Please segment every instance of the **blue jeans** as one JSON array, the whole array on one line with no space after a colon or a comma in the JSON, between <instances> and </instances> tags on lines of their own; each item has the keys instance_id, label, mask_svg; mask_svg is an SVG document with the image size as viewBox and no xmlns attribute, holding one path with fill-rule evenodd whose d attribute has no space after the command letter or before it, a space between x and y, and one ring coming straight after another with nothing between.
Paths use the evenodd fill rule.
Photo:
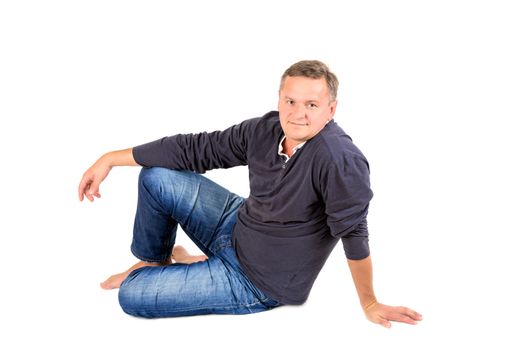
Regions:
<instances>
[{"instance_id":1,"label":"blue jeans","mask_svg":"<svg viewBox=\"0 0 524 350\"><path fill-rule=\"evenodd\" d=\"M131 315L150 318L212 314L244 314L264 311L280 306L278 302L268 297L250 282L240 266L230 237L236 221L236 213L244 199L230 192L201 175L186 171L177 171L161 168L143 168L139 177L138 203L131 248L133 254L141 260L151 262L161 262L170 257L175 240L178 225L208 257L207 261L190 264L177 263L166 266L143 267L133 271L120 286L119 297L120 304L124 311Z\"/></svg>"}]
</instances>

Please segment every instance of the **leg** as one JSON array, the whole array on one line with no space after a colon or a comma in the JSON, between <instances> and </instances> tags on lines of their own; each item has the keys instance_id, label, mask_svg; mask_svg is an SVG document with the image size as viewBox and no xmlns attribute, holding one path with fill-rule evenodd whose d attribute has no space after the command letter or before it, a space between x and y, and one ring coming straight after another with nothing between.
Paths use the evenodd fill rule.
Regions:
<instances>
[{"instance_id":1,"label":"leg","mask_svg":"<svg viewBox=\"0 0 524 350\"><path fill-rule=\"evenodd\" d=\"M131 249L135 256L141 260L151 262L163 262L171 256L176 236L176 231L179 224L191 240L208 256L212 256L226 246L230 246L230 232L232 228L228 220L234 216L243 199L218 185L201 175L186 171L175 171L162 168L146 168L141 171L139 182L139 196Z\"/></svg>"},{"instance_id":2,"label":"leg","mask_svg":"<svg viewBox=\"0 0 524 350\"><path fill-rule=\"evenodd\" d=\"M243 199L231 193L202 176L188 172L181 172L158 168L142 170L140 182L139 202L131 251L142 260L157 262L168 256L174 243L177 223L181 226L188 235L210 259L192 264L172 264L167 266L145 267L133 270L122 284L119 293L119 300L124 311L132 315L146 317L162 317L220 313L242 314L267 310L279 304L275 301L269 298L247 279L238 262L231 240L231 234L236 222L236 213ZM173 254L182 253L175 248Z\"/></svg>"},{"instance_id":3,"label":"leg","mask_svg":"<svg viewBox=\"0 0 524 350\"><path fill-rule=\"evenodd\" d=\"M162 168L143 168L139 178L138 201L131 249L134 255L141 261L122 273L111 276L101 284L102 288L109 289L118 288L131 271L144 266L156 266L170 264L172 255L177 255L182 258L182 262L188 263L206 259L202 256L196 257L189 256L181 249L173 249L176 237L176 231L179 224L200 249L208 256L214 254L223 247L230 245L230 236L223 237L222 233L226 227L222 224L225 218L230 215L235 215L237 207L242 203L243 199L233 194L204 177L187 171L175 171Z\"/></svg>"},{"instance_id":4,"label":"leg","mask_svg":"<svg viewBox=\"0 0 524 350\"><path fill-rule=\"evenodd\" d=\"M176 264L160 267L145 267L133 271L120 287L119 294L119 301L124 311L130 315L149 318L199 315L206 314L243 314L259 312L269 310L278 306L277 302L267 297L247 280L236 261L236 254L233 248L229 247L222 250L221 254L213 256L206 261L190 264Z\"/></svg>"},{"instance_id":5,"label":"leg","mask_svg":"<svg viewBox=\"0 0 524 350\"><path fill-rule=\"evenodd\" d=\"M104 282L100 283L101 288L107 290L115 289L119 288L121 284L128 276L131 272L142 267L151 266L163 266L171 264L173 260L169 259L164 262L150 262L140 261L133 265L128 269L120 273L115 274L106 279Z\"/></svg>"}]
</instances>

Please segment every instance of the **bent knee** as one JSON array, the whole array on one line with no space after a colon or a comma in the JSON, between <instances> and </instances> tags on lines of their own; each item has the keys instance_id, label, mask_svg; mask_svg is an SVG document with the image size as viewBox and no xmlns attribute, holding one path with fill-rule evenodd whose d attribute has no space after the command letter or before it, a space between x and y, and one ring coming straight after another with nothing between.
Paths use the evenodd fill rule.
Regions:
<instances>
[{"instance_id":1,"label":"bent knee","mask_svg":"<svg viewBox=\"0 0 524 350\"><path fill-rule=\"evenodd\" d=\"M127 314L137 317L149 317L143 313L143 307L144 305L140 290L135 286L131 283L126 283L124 281L119 290L118 297L119 303L123 311Z\"/></svg>"},{"instance_id":2,"label":"bent knee","mask_svg":"<svg viewBox=\"0 0 524 350\"><path fill-rule=\"evenodd\" d=\"M136 292L133 287L133 286L127 283L127 278L121 285L119 289L118 297L119 303L123 311L128 314L136 316L136 314L132 311L136 309L137 299Z\"/></svg>"},{"instance_id":3,"label":"bent knee","mask_svg":"<svg viewBox=\"0 0 524 350\"><path fill-rule=\"evenodd\" d=\"M145 167L141 169L139 176L139 183L142 184L148 185L157 183L167 176L169 172L176 171L160 167Z\"/></svg>"},{"instance_id":4,"label":"bent knee","mask_svg":"<svg viewBox=\"0 0 524 350\"><path fill-rule=\"evenodd\" d=\"M156 296L159 291L152 287L152 280L156 279L153 272L158 270L152 267L142 267L131 272L121 285L119 290L118 297L119 303L123 311L127 314L138 317L151 318L156 317L154 312L156 305Z\"/></svg>"},{"instance_id":5,"label":"bent knee","mask_svg":"<svg viewBox=\"0 0 524 350\"><path fill-rule=\"evenodd\" d=\"M150 168L142 168L139 177L139 186L144 187L150 190L158 189L160 187L175 187L188 181L194 181L195 174L190 171L184 170L176 170L159 167L154 167Z\"/></svg>"}]
</instances>

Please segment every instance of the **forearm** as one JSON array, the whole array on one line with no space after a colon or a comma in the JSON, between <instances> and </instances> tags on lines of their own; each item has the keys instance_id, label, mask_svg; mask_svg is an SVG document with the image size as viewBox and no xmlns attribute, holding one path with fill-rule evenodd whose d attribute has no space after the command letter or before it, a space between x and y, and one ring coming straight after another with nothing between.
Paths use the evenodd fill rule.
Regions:
<instances>
[{"instance_id":1,"label":"forearm","mask_svg":"<svg viewBox=\"0 0 524 350\"><path fill-rule=\"evenodd\" d=\"M132 148L125 149L109 152L103 155L99 160L105 163L110 167L119 166L137 166L139 165L135 160L132 153Z\"/></svg>"},{"instance_id":2,"label":"forearm","mask_svg":"<svg viewBox=\"0 0 524 350\"><path fill-rule=\"evenodd\" d=\"M371 257L369 256L361 260L355 260L347 259L348 265L350 269L356 290L359 297L362 308L365 308L376 300L373 288L373 281L372 266Z\"/></svg>"}]
</instances>

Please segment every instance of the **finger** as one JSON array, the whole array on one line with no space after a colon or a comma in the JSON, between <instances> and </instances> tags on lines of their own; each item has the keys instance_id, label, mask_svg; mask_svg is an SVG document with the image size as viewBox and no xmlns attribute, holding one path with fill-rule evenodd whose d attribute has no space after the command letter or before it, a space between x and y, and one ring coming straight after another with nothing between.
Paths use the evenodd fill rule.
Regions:
<instances>
[{"instance_id":1,"label":"finger","mask_svg":"<svg viewBox=\"0 0 524 350\"><path fill-rule=\"evenodd\" d=\"M93 200L93 195L91 194L90 187L91 183L90 185L89 183L84 192L84 193L86 197L87 197L89 201L93 202L94 198Z\"/></svg>"},{"instance_id":2,"label":"finger","mask_svg":"<svg viewBox=\"0 0 524 350\"><path fill-rule=\"evenodd\" d=\"M418 323L415 320L408 316L404 314L399 313L395 313L392 315L390 315L389 320L415 325Z\"/></svg>"},{"instance_id":3,"label":"finger","mask_svg":"<svg viewBox=\"0 0 524 350\"><path fill-rule=\"evenodd\" d=\"M406 307L399 307L397 308L400 313L405 315L409 317L414 320L418 320L416 321L422 320L422 315L413 310Z\"/></svg>"},{"instance_id":4,"label":"finger","mask_svg":"<svg viewBox=\"0 0 524 350\"><path fill-rule=\"evenodd\" d=\"M86 189L87 181L87 177L86 179L85 175L84 175L78 187L78 192L79 200L82 201L83 201L85 189Z\"/></svg>"},{"instance_id":5,"label":"finger","mask_svg":"<svg viewBox=\"0 0 524 350\"><path fill-rule=\"evenodd\" d=\"M411 309L407 308L405 308L405 314L413 319L418 321L422 320L422 315L419 313Z\"/></svg>"},{"instance_id":6,"label":"finger","mask_svg":"<svg viewBox=\"0 0 524 350\"><path fill-rule=\"evenodd\" d=\"M390 322L386 319L381 317L378 323L384 327L389 329L390 327L391 329L391 322Z\"/></svg>"},{"instance_id":7,"label":"finger","mask_svg":"<svg viewBox=\"0 0 524 350\"><path fill-rule=\"evenodd\" d=\"M91 195L96 195L94 194L99 193L99 189L100 181L96 179L94 179L92 183L90 185L88 193Z\"/></svg>"}]
</instances>

